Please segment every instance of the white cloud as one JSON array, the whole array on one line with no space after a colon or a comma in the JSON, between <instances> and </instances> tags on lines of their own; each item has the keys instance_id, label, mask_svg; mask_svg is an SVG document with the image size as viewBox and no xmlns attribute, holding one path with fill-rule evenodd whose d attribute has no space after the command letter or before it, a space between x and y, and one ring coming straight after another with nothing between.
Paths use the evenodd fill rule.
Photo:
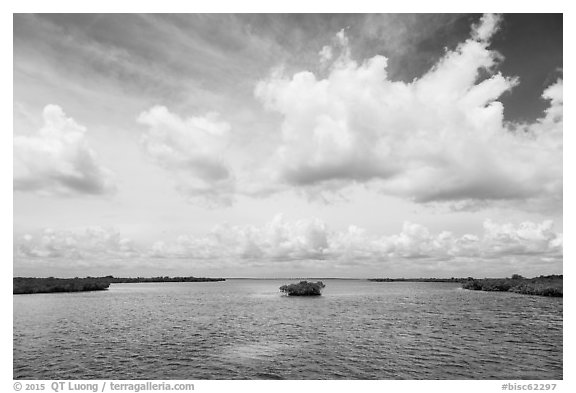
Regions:
<instances>
[{"instance_id":1,"label":"white cloud","mask_svg":"<svg viewBox=\"0 0 576 393\"><path fill-rule=\"evenodd\" d=\"M377 237L366 235L364 231L352 226L347 232L334 234L331 238L330 247L328 253L337 258L355 259L354 258L389 260L406 259L441 259L476 258L480 261L484 259L495 259L521 255L532 255L542 257L562 258L562 234L553 231L553 221L546 221L540 224L528 222L515 226L509 223L499 224L487 220L484 225L484 232L481 237L471 234L464 234L459 236L447 231L432 235L426 227L405 221L401 232L396 235Z\"/></svg>"},{"instance_id":2,"label":"white cloud","mask_svg":"<svg viewBox=\"0 0 576 393\"><path fill-rule=\"evenodd\" d=\"M532 124L510 124L503 121L503 104L497 99L518 84L517 79L495 72L502 55L489 49L489 40L498 28L500 17L486 14L473 29L472 37L449 52L426 74L410 83L392 81L386 76L387 59L381 55L358 63L350 57L349 42L343 30L337 34L340 56L336 57L324 78L304 70L288 77L277 73L258 83L255 93L267 108L282 115L282 141L273 160L279 177L285 183L306 190L311 196L331 194L354 184L368 184L383 193L409 198L419 203L446 202L465 208L484 205L488 202L508 201L547 204L561 209L562 179L562 81L544 91L543 98L551 102L544 118ZM321 62L326 62L333 49L322 48Z\"/></svg>"},{"instance_id":3,"label":"white cloud","mask_svg":"<svg viewBox=\"0 0 576 393\"><path fill-rule=\"evenodd\" d=\"M327 229L324 223L316 219L308 220L286 221L282 215L277 215L271 222L261 227L220 225L216 227L206 236L180 236L174 243L158 242L153 247L153 256L210 259L234 258L268 260L281 260L322 259L324 251L328 249Z\"/></svg>"},{"instance_id":4,"label":"white cloud","mask_svg":"<svg viewBox=\"0 0 576 393\"><path fill-rule=\"evenodd\" d=\"M86 141L86 128L67 117L61 108L55 105L47 105L43 112L44 126L36 133L32 135L18 135L14 137L14 190L29 191L47 195L102 194L113 192L115 188L110 171L99 164L95 154Z\"/></svg>"},{"instance_id":5,"label":"white cloud","mask_svg":"<svg viewBox=\"0 0 576 393\"><path fill-rule=\"evenodd\" d=\"M498 263L520 258L525 266L555 261L561 263L563 256L563 235L554 230L552 220L540 223L526 222L517 225L485 221L482 235L464 234L458 235L445 231L435 234L420 224L405 222L400 232L392 235L377 235L355 226L339 231L330 230L326 224L318 219L287 220L280 214L263 226L244 226L218 225L206 235L182 235L171 241L159 241L138 245L114 230L97 227L79 231L57 231L47 229L38 234L27 234L16 236L14 245L16 260L32 260L69 259L74 261L108 259L119 260L152 260L156 259L175 260L205 261L215 266L249 266L254 263L299 263L303 261L313 264L323 263L325 267L366 265L406 267L416 264L426 265L440 261L452 261L451 266L458 266L459 262L473 260L477 265Z\"/></svg>"},{"instance_id":6,"label":"white cloud","mask_svg":"<svg viewBox=\"0 0 576 393\"><path fill-rule=\"evenodd\" d=\"M481 18L480 22L474 26L472 36L473 34L474 39L481 41L485 41L489 40L498 29L502 19L500 15L494 14L484 14Z\"/></svg>"},{"instance_id":7,"label":"white cloud","mask_svg":"<svg viewBox=\"0 0 576 393\"><path fill-rule=\"evenodd\" d=\"M184 119L170 112L166 107L156 106L138 116L138 121L148 127L147 131L142 140L145 150L156 163L171 173L175 179L177 190L191 200L198 201L210 205L227 205L232 202L235 185L235 178L226 163L226 152L229 142L230 124L220 119L218 113L209 113L204 116L195 116Z\"/></svg>"},{"instance_id":8,"label":"white cloud","mask_svg":"<svg viewBox=\"0 0 576 393\"><path fill-rule=\"evenodd\" d=\"M330 61L333 57L332 47L327 45L328 46L324 46L319 53L321 63L326 63Z\"/></svg>"},{"instance_id":9,"label":"white cloud","mask_svg":"<svg viewBox=\"0 0 576 393\"><path fill-rule=\"evenodd\" d=\"M540 254L544 252L548 252L556 255L562 252L562 234L557 234L553 229L553 222L549 220L539 223L525 222L516 227L508 223L504 224L498 224L488 220L484 223L486 254L496 256L503 254L513 253L518 254Z\"/></svg>"},{"instance_id":10,"label":"white cloud","mask_svg":"<svg viewBox=\"0 0 576 393\"><path fill-rule=\"evenodd\" d=\"M80 231L59 231L47 228L37 235L25 234L17 238L15 242L15 258L58 258L81 259L110 258L129 258L137 255L137 251L132 241L114 230L100 227L90 227Z\"/></svg>"}]
</instances>

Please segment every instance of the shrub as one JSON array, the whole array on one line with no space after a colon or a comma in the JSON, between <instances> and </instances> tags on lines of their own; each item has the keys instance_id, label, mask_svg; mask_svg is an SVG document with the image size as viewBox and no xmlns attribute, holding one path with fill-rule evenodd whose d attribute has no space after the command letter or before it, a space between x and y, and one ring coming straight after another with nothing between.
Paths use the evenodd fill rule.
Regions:
<instances>
[{"instance_id":1,"label":"shrub","mask_svg":"<svg viewBox=\"0 0 576 393\"><path fill-rule=\"evenodd\" d=\"M524 278L519 275L513 275L512 278L494 279L468 280L461 285L464 289L488 291L506 291L524 294L544 296L559 297L563 297L563 276L559 275L553 276L544 276L530 279Z\"/></svg>"},{"instance_id":2,"label":"shrub","mask_svg":"<svg viewBox=\"0 0 576 393\"><path fill-rule=\"evenodd\" d=\"M280 287L280 291L290 296L320 296L322 290L325 286L322 281L315 282L301 281L297 284L284 285Z\"/></svg>"}]
</instances>

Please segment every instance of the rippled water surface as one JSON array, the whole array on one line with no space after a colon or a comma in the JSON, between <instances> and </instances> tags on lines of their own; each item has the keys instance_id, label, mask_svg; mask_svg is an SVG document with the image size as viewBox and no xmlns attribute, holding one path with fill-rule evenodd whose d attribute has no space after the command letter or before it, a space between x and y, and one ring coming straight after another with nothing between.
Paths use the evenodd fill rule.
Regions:
<instances>
[{"instance_id":1,"label":"rippled water surface","mask_svg":"<svg viewBox=\"0 0 576 393\"><path fill-rule=\"evenodd\" d=\"M321 298L298 298L281 296L277 287L290 281L260 280L230 280L216 283L162 283L112 284L109 291L57 294L15 295L13 299L14 311L14 378L37 379L492 379L562 379L562 299L538 297L514 294L467 291L452 283L376 283L358 280L323 280L327 286Z\"/></svg>"}]
</instances>

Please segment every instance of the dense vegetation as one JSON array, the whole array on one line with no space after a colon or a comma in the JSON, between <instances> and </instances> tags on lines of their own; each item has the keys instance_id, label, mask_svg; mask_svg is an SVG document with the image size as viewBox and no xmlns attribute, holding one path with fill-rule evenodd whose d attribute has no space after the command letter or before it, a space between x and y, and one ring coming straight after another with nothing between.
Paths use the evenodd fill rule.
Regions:
<instances>
[{"instance_id":1,"label":"dense vegetation","mask_svg":"<svg viewBox=\"0 0 576 393\"><path fill-rule=\"evenodd\" d=\"M222 278L184 277L156 277L146 278L142 277L132 278L119 278L111 276L100 277L74 278L66 279L50 277L48 278L31 278L17 277L13 278L13 294L51 293L54 292L72 292L89 291L104 290L108 289L111 283L131 283L154 282L203 282L226 281Z\"/></svg>"},{"instance_id":2,"label":"dense vegetation","mask_svg":"<svg viewBox=\"0 0 576 393\"><path fill-rule=\"evenodd\" d=\"M557 297L563 297L563 275L557 275L541 276L529 279L516 274L509 278L493 279L489 278L483 279L470 279L463 283L462 287L465 289L488 291L505 291L533 295Z\"/></svg>"},{"instance_id":3,"label":"dense vegetation","mask_svg":"<svg viewBox=\"0 0 576 393\"><path fill-rule=\"evenodd\" d=\"M54 292L75 292L86 291L107 290L110 284L110 281L104 278L80 278L66 279L50 277L48 278L31 278L15 277L13 280L13 294L51 293Z\"/></svg>"},{"instance_id":4,"label":"dense vegetation","mask_svg":"<svg viewBox=\"0 0 576 393\"><path fill-rule=\"evenodd\" d=\"M290 296L320 296L322 290L325 286L322 281L315 282L301 281L297 284L284 285L280 287L280 291Z\"/></svg>"}]
</instances>

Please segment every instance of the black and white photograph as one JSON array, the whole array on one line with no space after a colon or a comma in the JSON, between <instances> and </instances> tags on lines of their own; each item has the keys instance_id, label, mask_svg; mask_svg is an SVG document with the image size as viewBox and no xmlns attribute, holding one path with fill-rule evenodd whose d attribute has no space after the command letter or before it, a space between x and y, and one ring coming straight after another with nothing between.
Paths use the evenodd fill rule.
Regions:
<instances>
[{"instance_id":1,"label":"black and white photograph","mask_svg":"<svg viewBox=\"0 0 576 393\"><path fill-rule=\"evenodd\" d=\"M203 391L201 381L244 380L494 381L489 390L559 390L564 377L563 280L563 13L331 13L328 7L324 13L13 13L13 71L12 199L12 375L14 390L108 391L137 389L135 381L161 381L166 390ZM150 384L139 386L140 391L159 391Z\"/></svg>"}]
</instances>

